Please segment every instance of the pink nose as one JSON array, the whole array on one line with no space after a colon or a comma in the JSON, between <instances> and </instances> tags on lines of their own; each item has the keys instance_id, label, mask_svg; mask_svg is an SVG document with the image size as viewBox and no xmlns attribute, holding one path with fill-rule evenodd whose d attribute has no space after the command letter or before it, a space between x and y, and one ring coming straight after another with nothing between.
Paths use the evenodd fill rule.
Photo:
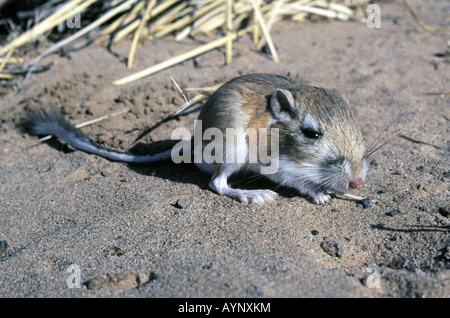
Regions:
<instances>
[{"instance_id":1,"label":"pink nose","mask_svg":"<svg viewBox=\"0 0 450 318\"><path fill-rule=\"evenodd\" d=\"M362 178L358 177L356 178L355 178L349 181L349 187L354 188L358 188L362 186L364 182L363 182Z\"/></svg>"}]
</instances>

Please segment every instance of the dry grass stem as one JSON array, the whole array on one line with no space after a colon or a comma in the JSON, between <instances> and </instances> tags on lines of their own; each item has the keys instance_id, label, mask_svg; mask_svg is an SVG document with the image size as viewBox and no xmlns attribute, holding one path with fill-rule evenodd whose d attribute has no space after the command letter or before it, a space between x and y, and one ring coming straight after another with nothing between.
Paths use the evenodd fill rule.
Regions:
<instances>
[{"instance_id":1,"label":"dry grass stem","mask_svg":"<svg viewBox=\"0 0 450 318\"><path fill-rule=\"evenodd\" d=\"M243 34L249 32L251 28L247 28L236 33L234 33L229 36L226 36L211 42L180 55L148 68L141 71L117 80L113 82L116 85L121 85L129 83L136 80L150 75L172 66L199 55L204 53L215 48L222 46L230 39L234 40L239 34Z\"/></svg>"},{"instance_id":2,"label":"dry grass stem","mask_svg":"<svg viewBox=\"0 0 450 318\"><path fill-rule=\"evenodd\" d=\"M337 198L346 200L357 201L361 201L367 198L359 196L349 193L344 193L342 194L332 194ZM371 202L377 202L377 200L375 200L371 199Z\"/></svg>"},{"instance_id":3,"label":"dry grass stem","mask_svg":"<svg viewBox=\"0 0 450 318\"><path fill-rule=\"evenodd\" d=\"M227 5L226 10L227 8L226 15L226 33L230 38L226 43L226 64L231 64L232 60L232 45L233 41L230 36L232 34L232 30L233 24L232 26L233 12L233 0L227 0Z\"/></svg>"},{"instance_id":4,"label":"dry grass stem","mask_svg":"<svg viewBox=\"0 0 450 318\"><path fill-rule=\"evenodd\" d=\"M137 45L139 41L139 39L147 21L149 19L151 10L152 10L156 2L156 0L149 0L148 3L145 13L140 22L139 26L134 35L128 58L128 68L131 68L133 64L134 56Z\"/></svg>"},{"instance_id":5,"label":"dry grass stem","mask_svg":"<svg viewBox=\"0 0 450 318\"><path fill-rule=\"evenodd\" d=\"M275 63L279 63L279 58L277 53L273 42L269 32L266 26L264 19L258 6L256 2L256 0L251 0L252 2L253 8L255 12L256 16L258 22L262 32L266 40Z\"/></svg>"},{"instance_id":6,"label":"dry grass stem","mask_svg":"<svg viewBox=\"0 0 450 318\"><path fill-rule=\"evenodd\" d=\"M410 3L409 0L404 0L404 3L416 22L420 25L419 26L423 28L424 30L433 32L446 31L450 30L450 27L445 27L431 26L424 23L418 16L416 12Z\"/></svg>"}]
</instances>

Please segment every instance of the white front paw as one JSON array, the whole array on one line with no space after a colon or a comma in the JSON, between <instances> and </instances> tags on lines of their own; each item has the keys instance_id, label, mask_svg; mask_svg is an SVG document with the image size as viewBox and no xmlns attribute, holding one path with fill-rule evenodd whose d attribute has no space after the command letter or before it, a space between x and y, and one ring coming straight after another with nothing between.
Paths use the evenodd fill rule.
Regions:
<instances>
[{"instance_id":1,"label":"white front paw","mask_svg":"<svg viewBox=\"0 0 450 318\"><path fill-rule=\"evenodd\" d=\"M320 192L318 193L312 197L312 199L315 204L319 204L322 205L328 202L331 198L331 196L322 192Z\"/></svg>"}]
</instances>

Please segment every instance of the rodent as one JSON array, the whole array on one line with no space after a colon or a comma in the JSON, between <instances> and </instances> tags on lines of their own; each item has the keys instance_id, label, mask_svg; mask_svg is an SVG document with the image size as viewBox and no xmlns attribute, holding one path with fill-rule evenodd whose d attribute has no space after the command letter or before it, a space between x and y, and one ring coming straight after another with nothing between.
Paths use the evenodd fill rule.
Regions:
<instances>
[{"instance_id":1,"label":"rodent","mask_svg":"<svg viewBox=\"0 0 450 318\"><path fill-rule=\"evenodd\" d=\"M275 200L279 196L276 192L267 189L257 190L235 189L228 186L228 179L232 174L246 170L259 173L270 165L256 155L256 160L251 161L257 151L266 147L267 153L277 154L270 164L276 163L277 170L264 175L270 180L280 185L293 188L317 204L323 204L330 200L330 194L336 193L341 194L351 188L358 188L363 185L367 172L367 158L362 134L346 101L332 90L306 85L280 75L268 74L250 74L234 78L226 83L211 95L202 108L198 118L203 134L211 127L221 132L226 136L227 128L234 128L239 131L267 129L266 143L261 143L261 135L257 136L258 143L256 148L251 145L249 136L236 135L236 144L221 143L223 160L209 163L204 160L195 164L202 170L213 174L209 187L218 194L230 197L244 203L254 202L259 204ZM36 135L54 135L73 147L111 160L132 163L150 163L171 159L172 148L156 154L140 155L123 152L97 144L54 111L39 110L31 112L22 123L28 133ZM182 151L188 150L193 153L204 150L207 145L214 145L215 139L210 141L203 140L200 145L190 142L191 148L185 146ZM245 160L225 160L226 155L231 153L235 156L239 155Z\"/></svg>"}]
</instances>

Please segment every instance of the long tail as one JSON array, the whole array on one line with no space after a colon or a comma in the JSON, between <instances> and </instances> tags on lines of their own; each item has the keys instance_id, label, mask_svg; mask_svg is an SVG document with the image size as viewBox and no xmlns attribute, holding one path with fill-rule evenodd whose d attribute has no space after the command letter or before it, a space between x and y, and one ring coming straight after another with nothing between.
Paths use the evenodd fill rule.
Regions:
<instances>
[{"instance_id":1,"label":"long tail","mask_svg":"<svg viewBox=\"0 0 450 318\"><path fill-rule=\"evenodd\" d=\"M129 153L104 146L95 142L86 136L78 129L57 112L53 111L47 111L43 109L37 111L33 111L29 113L21 125L24 130L30 134L35 135L52 135L57 137L76 149L92 154L100 156L113 161L117 161L129 163L152 163L167 160L171 158L171 149L166 150L155 154L142 155Z\"/></svg>"}]
</instances>

